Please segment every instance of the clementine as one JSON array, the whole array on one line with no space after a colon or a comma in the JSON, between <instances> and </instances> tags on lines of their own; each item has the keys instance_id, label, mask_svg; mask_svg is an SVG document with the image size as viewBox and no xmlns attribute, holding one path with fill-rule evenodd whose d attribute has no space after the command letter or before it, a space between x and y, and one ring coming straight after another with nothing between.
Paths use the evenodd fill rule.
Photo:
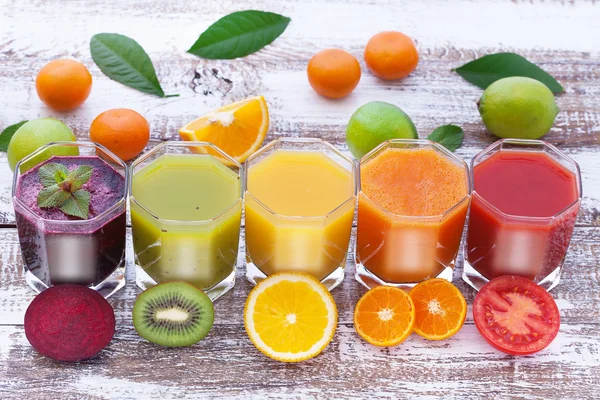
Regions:
<instances>
[{"instance_id":1,"label":"clementine","mask_svg":"<svg viewBox=\"0 0 600 400\"><path fill-rule=\"evenodd\" d=\"M410 74L416 67L419 60L419 56L416 48L411 38L400 32L394 31L384 31L373 36L369 41L365 49L364 56L365 61L370 71L379 78L386 80L394 80L403 78Z\"/></svg>"},{"instance_id":2,"label":"clementine","mask_svg":"<svg viewBox=\"0 0 600 400\"><path fill-rule=\"evenodd\" d=\"M325 97L336 99L344 97L351 93L357 85L361 76L361 71L360 66L356 58L346 51L339 49L326 49L314 55L309 62L307 69L308 79L310 84L316 92Z\"/></svg>"},{"instance_id":3,"label":"clementine","mask_svg":"<svg viewBox=\"0 0 600 400\"><path fill-rule=\"evenodd\" d=\"M150 135L150 129L149 124L143 116L133 110L127 109L112 109L102 113L95 118L90 127L90 139L94 142L98 143L106 147L120 158L125 161L131 160L141 153L148 143Z\"/></svg>"},{"instance_id":4,"label":"clementine","mask_svg":"<svg viewBox=\"0 0 600 400\"><path fill-rule=\"evenodd\" d=\"M78 107L87 99L90 93L92 84L92 78L87 68L82 64L76 61L68 59L59 59L51 61L40 70L36 78L36 90L41 101L51 108L58 111L67 111Z\"/></svg>"}]
</instances>

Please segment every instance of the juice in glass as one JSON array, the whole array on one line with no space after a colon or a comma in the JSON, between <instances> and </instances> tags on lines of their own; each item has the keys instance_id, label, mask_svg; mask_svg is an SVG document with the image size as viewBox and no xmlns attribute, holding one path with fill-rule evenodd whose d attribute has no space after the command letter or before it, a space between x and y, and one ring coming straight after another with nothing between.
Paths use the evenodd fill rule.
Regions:
<instances>
[{"instance_id":1,"label":"juice in glass","mask_svg":"<svg viewBox=\"0 0 600 400\"><path fill-rule=\"evenodd\" d=\"M100 145L82 142L48 144L21 161L15 171L13 189L13 202L22 254L26 269L26 281L35 291L40 292L53 285L67 283L85 285L97 291L105 297L110 296L125 285L125 264L124 260L126 237L126 198L128 173L126 164ZM44 186L40 179L40 168L52 163L61 165L71 172L81 166L92 167L91 175L80 189L90 194L88 219L67 215L59 207L45 208L38 207L37 198ZM54 156L45 160L44 153L51 151L55 153L61 148L76 148L75 156Z\"/></svg>"},{"instance_id":2,"label":"juice in glass","mask_svg":"<svg viewBox=\"0 0 600 400\"><path fill-rule=\"evenodd\" d=\"M469 205L470 191L467 165L440 145L426 140L398 140L387 141L360 160L360 185L356 250L357 264L356 279L367 287L386 284L401 287L410 287L428 278L439 277L451 280Z\"/></svg>"},{"instance_id":3,"label":"juice in glass","mask_svg":"<svg viewBox=\"0 0 600 400\"><path fill-rule=\"evenodd\" d=\"M248 160L245 210L247 262L247 278L253 283L271 274L282 271L300 271L310 273L331 289L342 281L351 232L355 203L355 164L332 146L318 139L279 139L266 146Z\"/></svg>"},{"instance_id":4,"label":"juice in glass","mask_svg":"<svg viewBox=\"0 0 600 400\"><path fill-rule=\"evenodd\" d=\"M241 166L211 145L203 143L168 142L158 146L133 165L131 196L131 212L134 250L136 259L136 281L142 289L160 282L174 281L186 281L205 291L214 300L233 287L238 250L242 203ZM204 154L191 153L201 147L207 147Z\"/></svg>"},{"instance_id":5,"label":"juice in glass","mask_svg":"<svg viewBox=\"0 0 600 400\"><path fill-rule=\"evenodd\" d=\"M478 289L489 280L502 275L518 275L531 279L549 290L557 284L575 223L581 200L581 183L577 164L553 146L541 141L508 139L497 142L476 156L472 161L472 177L474 185L466 245L464 279L474 287Z\"/></svg>"}]
</instances>

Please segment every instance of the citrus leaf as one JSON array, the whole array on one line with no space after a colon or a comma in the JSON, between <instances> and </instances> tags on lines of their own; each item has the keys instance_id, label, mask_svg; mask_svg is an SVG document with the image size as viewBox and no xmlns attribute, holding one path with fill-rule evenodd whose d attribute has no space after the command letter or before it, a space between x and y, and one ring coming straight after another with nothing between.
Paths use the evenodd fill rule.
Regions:
<instances>
[{"instance_id":1,"label":"citrus leaf","mask_svg":"<svg viewBox=\"0 0 600 400\"><path fill-rule=\"evenodd\" d=\"M450 125L444 125L437 128L428 136L429 140L436 142L442 145L451 151L454 151L461 146L464 136L464 132L462 128L458 126L449 124Z\"/></svg>"},{"instance_id":2,"label":"citrus leaf","mask_svg":"<svg viewBox=\"0 0 600 400\"><path fill-rule=\"evenodd\" d=\"M255 52L270 44L284 32L291 20L287 17L275 13L252 10L246 10L232 13L218 20L199 36L197 40L187 52L208 59L232 59L245 56Z\"/></svg>"},{"instance_id":3,"label":"citrus leaf","mask_svg":"<svg viewBox=\"0 0 600 400\"><path fill-rule=\"evenodd\" d=\"M126 36L113 33L100 33L93 36L90 42L90 49L92 58L102 72L110 78L125 85L146 93L152 94L161 97L167 97L164 92L159 82L152 62L148 55L136 41Z\"/></svg>"},{"instance_id":4,"label":"citrus leaf","mask_svg":"<svg viewBox=\"0 0 600 400\"><path fill-rule=\"evenodd\" d=\"M38 173L41 182L44 187L48 187L64 181L69 173L69 170L64 165L57 163L48 163L39 168Z\"/></svg>"},{"instance_id":5,"label":"citrus leaf","mask_svg":"<svg viewBox=\"0 0 600 400\"><path fill-rule=\"evenodd\" d=\"M60 208L62 212L66 214L84 219L87 219L89 214L90 193L84 190L78 190L73 193L62 203Z\"/></svg>"},{"instance_id":6,"label":"citrus leaf","mask_svg":"<svg viewBox=\"0 0 600 400\"><path fill-rule=\"evenodd\" d=\"M71 197L71 193L63 190L56 184L45 188L40 191L37 198L37 203L38 207L43 208L51 208L60 206L67 198Z\"/></svg>"},{"instance_id":7,"label":"citrus leaf","mask_svg":"<svg viewBox=\"0 0 600 400\"><path fill-rule=\"evenodd\" d=\"M29 121L25 120L20 122L16 124L11 125L4 129L0 135L0 150L1 152L5 152L8 150L8 146L12 137L17 130L24 124Z\"/></svg>"},{"instance_id":8,"label":"citrus leaf","mask_svg":"<svg viewBox=\"0 0 600 400\"><path fill-rule=\"evenodd\" d=\"M490 84L502 78L516 76L527 77L535 79L543 83L555 94L564 92L564 88L549 74L523 57L517 54L508 52L488 55L482 57L453 70L469 82L483 89L487 88Z\"/></svg>"}]
</instances>

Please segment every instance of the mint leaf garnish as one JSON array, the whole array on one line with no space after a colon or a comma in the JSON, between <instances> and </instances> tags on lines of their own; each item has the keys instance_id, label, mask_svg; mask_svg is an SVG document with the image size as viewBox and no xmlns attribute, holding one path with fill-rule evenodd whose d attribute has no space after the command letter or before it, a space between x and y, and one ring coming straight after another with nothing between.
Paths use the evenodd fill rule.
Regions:
<instances>
[{"instance_id":1,"label":"mint leaf garnish","mask_svg":"<svg viewBox=\"0 0 600 400\"><path fill-rule=\"evenodd\" d=\"M69 192L61 190L61 189L57 184L42 189L38 195L37 201L39 208L52 208L60 206L71 194Z\"/></svg>"},{"instance_id":2,"label":"mint leaf garnish","mask_svg":"<svg viewBox=\"0 0 600 400\"><path fill-rule=\"evenodd\" d=\"M464 136L464 132L462 128L458 126L449 124L450 125L444 125L437 128L428 136L429 140L436 142L442 145L451 151L455 151L459 147L461 146Z\"/></svg>"},{"instance_id":3,"label":"mint leaf garnish","mask_svg":"<svg viewBox=\"0 0 600 400\"><path fill-rule=\"evenodd\" d=\"M64 165L57 163L48 163L40 168L38 173L40 178L40 181L44 187L48 187L64 181L69 173L69 171Z\"/></svg>"},{"instance_id":4,"label":"mint leaf garnish","mask_svg":"<svg viewBox=\"0 0 600 400\"><path fill-rule=\"evenodd\" d=\"M37 199L37 203L40 208L54 208L58 207L64 213L71 216L87 219L89 215L90 193L80 188L89 181L93 171L92 167L83 165L78 167L74 170L69 172L68 168L61 164L57 163L48 163L39 168L38 173L41 182L44 187L39 193Z\"/></svg>"},{"instance_id":5,"label":"mint leaf garnish","mask_svg":"<svg viewBox=\"0 0 600 400\"><path fill-rule=\"evenodd\" d=\"M82 190L78 190L71 194L60 206L60 210L66 214L84 219L87 219L89 214L90 195L88 191Z\"/></svg>"}]
</instances>

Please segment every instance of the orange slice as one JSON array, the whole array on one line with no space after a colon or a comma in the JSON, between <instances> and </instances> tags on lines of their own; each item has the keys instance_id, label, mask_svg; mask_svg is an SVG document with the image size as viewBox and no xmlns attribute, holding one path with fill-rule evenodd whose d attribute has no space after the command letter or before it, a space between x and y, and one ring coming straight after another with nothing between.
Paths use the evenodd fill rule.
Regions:
<instances>
[{"instance_id":1,"label":"orange slice","mask_svg":"<svg viewBox=\"0 0 600 400\"><path fill-rule=\"evenodd\" d=\"M411 334L415 320L415 309L412 300L403 290L394 287L384 286L379 286L370 290L357 302L354 313L354 323L357 333L366 341L377 346L394 346L400 344Z\"/></svg>"},{"instance_id":2,"label":"orange slice","mask_svg":"<svg viewBox=\"0 0 600 400\"><path fill-rule=\"evenodd\" d=\"M285 362L297 362L314 357L323 351L331 341L337 326L338 314L335 301L325 286L311 275L304 273L289 273L284 272L271 275L258 283L248 296L244 311L244 323L247 334L257 349L270 358Z\"/></svg>"},{"instance_id":3,"label":"orange slice","mask_svg":"<svg viewBox=\"0 0 600 400\"><path fill-rule=\"evenodd\" d=\"M213 111L208 114L189 123L179 130L180 137L186 141L200 141L209 142L215 145L237 161L242 163L263 144L269 125L268 107L263 96L258 96L230 104ZM196 148L198 153L206 153L205 147Z\"/></svg>"},{"instance_id":4,"label":"orange slice","mask_svg":"<svg viewBox=\"0 0 600 400\"><path fill-rule=\"evenodd\" d=\"M416 314L416 319L414 328L415 332L427 339L432 340L442 340L450 337L458 332L462 327L466 318L467 306L465 299L456 286L444 279L436 278L421 282L412 289L409 294L415 306Z\"/></svg>"}]
</instances>

